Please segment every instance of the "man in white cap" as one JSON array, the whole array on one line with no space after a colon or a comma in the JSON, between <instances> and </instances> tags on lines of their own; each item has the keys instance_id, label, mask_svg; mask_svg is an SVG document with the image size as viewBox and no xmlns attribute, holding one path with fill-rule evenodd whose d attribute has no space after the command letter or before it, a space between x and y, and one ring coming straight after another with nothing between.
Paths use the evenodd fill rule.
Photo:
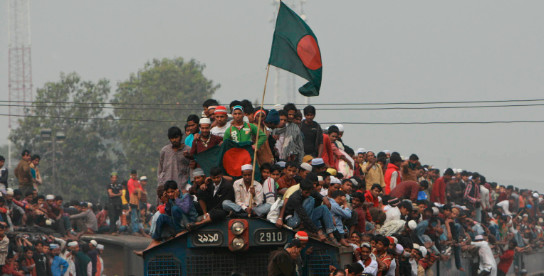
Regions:
<instances>
[{"instance_id":1,"label":"man in white cap","mask_svg":"<svg viewBox=\"0 0 544 276\"><path fill-rule=\"evenodd\" d=\"M87 253L87 254L91 260L92 270L92 275L96 275L97 269L98 255L98 251L96 248L98 244L96 240L91 240L88 245L89 246L89 250Z\"/></svg>"},{"instance_id":2,"label":"man in white cap","mask_svg":"<svg viewBox=\"0 0 544 276\"><path fill-rule=\"evenodd\" d=\"M186 154L186 157L191 158L195 155L205 151L215 146L216 145L220 145L223 141L223 137L218 136L211 134L210 129L211 131L211 120L208 118L201 118L199 122L200 130L200 134L195 134L195 136L190 152Z\"/></svg>"},{"instance_id":3,"label":"man in white cap","mask_svg":"<svg viewBox=\"0 0 544 276\"><path fill-rule=\"evenodd\" d=\"M342 150L345 150L344 144L342 140L342 139L344 132L344 126L341 124L334 124L336 125L333 125L337 127L339 131L338 133L338 137L335 143L338 148Z\"/></svg>"},{"instance_id":4,"label":"man in white cap","mask_svg":"<svg viewBox=\"0 0 544 276\"><path fill-rule=\"evenodd\" d=\"M68 262L66 260L59 256L61 251L59 245L55 243L49 245L51 252L51 253L54 257L51 264L51 272L52 276L60 276L64 275L67 271L69 266Z\"/></svg>"},{"instance_id":5,"label":"man in white cap","mask_svg":"<svg viewBox=\"0 0 544 276\"><path fill-rule=\"evenodd\" d=\"M252 165L246 164L241 167L242 174L242 178L235 181L233 185L235 196L235 204L229 200L223 201L222 205L224 210L228 212L233 212L242 217L253 214L259 217L266 215L270 209L271 205L268 203L264 203L264 196L262 186L259 182L255 181L251 184L253 169Z\"/></svg>"},{"instance_id":6,"label":"man in white cap","mask_svg":"<svg viewBox=\"0 0 544 276\"><path fill-rule=\"evenodd\" d=\"M105 245L99 244L98 244L96 248L98 252L96 268L96 271L95 275L103 275L104 268L104 264L103 260L101 256L103 254L104 246Z\"/></svg>"}]
</instances>

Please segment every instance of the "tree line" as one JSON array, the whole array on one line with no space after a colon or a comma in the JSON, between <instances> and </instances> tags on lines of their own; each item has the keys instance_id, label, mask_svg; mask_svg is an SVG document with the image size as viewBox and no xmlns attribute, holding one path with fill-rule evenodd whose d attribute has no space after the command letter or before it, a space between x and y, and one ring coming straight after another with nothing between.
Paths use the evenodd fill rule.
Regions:
<instances>
[{"instance_id":1,"label":"tree line","mask_svg":"<svg viewBox=\"0 0 544 276\"><path fill-rule=\"evenodd\" d=\"M160 148L169 142L166 135L168 128L175 125L183 129L188 115L193 114L201 115L201 102L213 95L220 86L204 76L205 65L195 60L186 61L182 57L171 59L155 59L149 62L123 82L118 83L115 90L108 79L102 79L95 82L84 80L78 73L60 74L60 80L46 83L43 87L37 89L34 101L27 111L28 116L20 119L18 127L12 131L9 137L14 146L13 159L20 158L19 153L24 149L29 149L32 153L41 155L40 170L44 183L39 193L52 193L63 196L67 199L73 199L106 202L106 189L111 172L118 172L120 179L128 180L130 170L137 170L139 174L148 176L150 190L154 190L157 177L156 172ZM51 130L51 137L63 132L65 138L61 143L53 138L45 138L40 134L45 130ZM10 183L10 187L17 187L16 180ZM13 176L13 170L9 173Z\"/></svg>"}]
</instances>

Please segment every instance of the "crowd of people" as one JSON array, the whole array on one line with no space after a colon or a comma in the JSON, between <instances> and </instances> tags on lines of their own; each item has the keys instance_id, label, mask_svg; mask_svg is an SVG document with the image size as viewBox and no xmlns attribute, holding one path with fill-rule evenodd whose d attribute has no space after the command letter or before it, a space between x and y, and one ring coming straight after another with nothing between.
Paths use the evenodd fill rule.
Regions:
<instances>
[{"instance_id":1,"label":"crowd of people","mask_svg":"<svg viewBox=\"0 0 544 276\"><path fill-rule=\"evenodd\" d=\"M104 275L104 263L102 257L104 246L95 240L85 241L80 237L85 234L93 234L101 231L108 231L109 228L99 228L100 223L104 224L107 219L107 211L98 204L74 201L65 202L61 196L51 194L43 195L38 192L42 183L39 169L40 155L31 155L29 150L23 150L21 160L13 171L19 186L15 189L10 187L8 179L8 169L4 166L5 158L0 156L0 275L31 276L51 275L56 276L97 276Z\"/></svg>"},{"instance_id":2,"label":"crowd of people","mask_svg":"<svg viewBox=\"0 0 544 276\"><path fill-rule=\"evenodd\" d=\"M341 247L353 248L353 263L345 268L331 267L331 275L432 275L431 267L438 260L452 262L459 271L471 271L480 275L506 275L513 263L516 273L523 273L523 254L536 250L544 245L543 195L536 191L490 182L482 174L465 170L435 167L422 164L415 153L405 157L397 152L387 150L377 151L348 147L343 139L345 128L339 124L323 128L316 120L316 108L309 105L300 110L292 103L270 109L255 108L248 100L232 102L226 107L211 99L204 102L202 114L188 116L183 130L174 126L168 129L167 136L170 142L161 149L157 173L157 202L150 202L147 192L147 178L132 170L129 181L119 181L117 173L112 173L106 189L109 200L106 206L74 201L65 204L60 196L39 194L39 157L25 150L15 172L19 185L18 190L7 187L7 171L0 165L0 226L8 232L0 243L0 265L8 269L28 271L29 256L46 256L51 272L55 263L64 269L64 261L68 261L68 267L84 268L80 250L76 249L82 235L95 233L128 234L151 237L149 249L170 238L207 224L231 217L255 217L268 220L277 226L298 230L297 238L271 256L269 275L296 275L305 265L303 260L309 249L304 246L309 237ZM240 166L238 175L230 175L220 166L205 169L196 157L206 151L220 146L227 140L237 143L251 142L256 153L255 161ZM100 251L92 242L83 246L92 264L92 275L97 275ZM12 230L46 233L33 241L20 235L10 237ZM473 254L474 265L466 268L461 260L463 254ZM86 275L84 270L77 270L73 275Z\"/></svg>"},{"instance_id":3,"label":"crowd of people","mask_svg":"<svg viewBox=\"0 0 544 276\"><path fill-rule=\"evenodd\" d=\"M505 275L513 263L517 272L523 273L522 253L530 252L543 246L543 216L541 212L543 196L535 191L500 185L487 181L486 177L476 172L451 168L441 169L422 164L415 153L406 158L397 152L387 150L375 151L359 148L355 150L344 143L342 138L345 130L342 125L333 125L323 129L316 120L316 108L309 105L300 110L292 103L266 110L254 107L249 101L234 101L227 107L211 99L204 102L202 116L190 115L183 131L177 127L171 127L167 134L171 143L163 147L160 154L158 175L159 183L157 194L162 204L152 219L151 248L170 236L228 217L256 217L266 219L281 227L305 231L309 236L336 246L353 247L353 263L347 269L349 275L431 275L430 267L438 260L446 261L451 259L459 271L472 271L480 275ZM222 166L211 168L207 174L194 157L228 140L253 143L257 158L255 162L241 165L239 175L227 175ZM304 249L298 241L273 256L293 256ZM474 254L479 264L464 268L461 252ZM347 270L333 267L332 275L343 275ZM256 176L254 165L260 168ZM298 264L295 273L304 264Z\"/></svg>"}]
</instances>

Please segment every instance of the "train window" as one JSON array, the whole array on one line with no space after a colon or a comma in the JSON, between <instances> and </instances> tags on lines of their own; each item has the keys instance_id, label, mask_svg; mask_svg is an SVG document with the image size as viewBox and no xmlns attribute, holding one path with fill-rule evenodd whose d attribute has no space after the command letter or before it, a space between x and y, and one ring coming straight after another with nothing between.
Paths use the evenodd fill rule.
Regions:
<instances>
[{"instance_id":1,"label":"train window","mask_svg":"<svg viewBox=\"0 0 544 276\"><path fill-rule=\"evenodd\" d=\"M149 261L148 266L148 271L147 275L150 276L182 276L181 269L181 264L174 256L170 255L159 255L154 257Z\"/></svg>"}]
</instances>

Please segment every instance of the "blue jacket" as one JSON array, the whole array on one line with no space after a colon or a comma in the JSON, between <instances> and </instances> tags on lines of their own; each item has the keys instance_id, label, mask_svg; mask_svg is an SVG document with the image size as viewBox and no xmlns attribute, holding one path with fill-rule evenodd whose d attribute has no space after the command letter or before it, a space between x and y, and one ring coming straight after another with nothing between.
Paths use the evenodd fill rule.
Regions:
<instances>
[{"instance_id":1,"label":"blue jacket","mask_svg":"<svg viewBox=\"0 0 544 276\"><path fill-rule=\"evenodd\" d=\"M58 256L55 256L51 265L51 271L53 276L61 276L65 274L68 269L68 267L69 265L67 261L62 258Z\"/></svg>"}]
</instances>

